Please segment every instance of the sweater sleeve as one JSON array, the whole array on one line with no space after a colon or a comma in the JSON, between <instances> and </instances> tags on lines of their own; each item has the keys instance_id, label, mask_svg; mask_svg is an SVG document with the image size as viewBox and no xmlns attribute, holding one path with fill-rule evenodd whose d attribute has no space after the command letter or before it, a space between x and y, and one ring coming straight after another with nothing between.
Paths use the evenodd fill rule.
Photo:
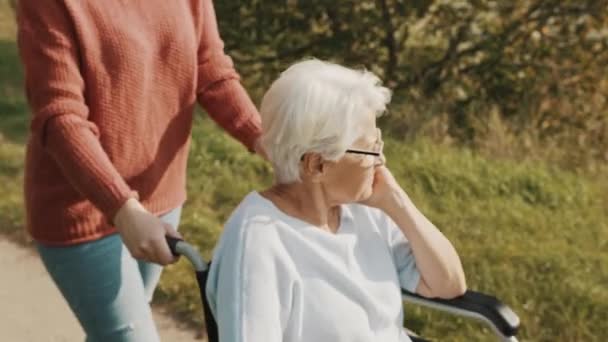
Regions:
<instances>
[{"instance_id":1,"label":"sweater sleeve","mask_svg":"<svg viewBox=\"0 0 608 342\"><path fill-rule=\"evenodd\" d=\"M77 190L103 212L110 222L117 211L128 198L138 196L129 187L117 171L101 146L98 128L93 122L88 120L89 111L84 98L84 81L81 74L74 29L62 1L38 0L19 0L18 5L18 46L25 74L25 88L28 101L33 114L30 129L31 138L35 144L40 144L55 161L64 175Z\"/></svg>"},{"instance_id":2,"label":"sweater sleeve","mask_svg":"<svg viewBox=\"0 0 608 342\"><path fill-rule=\"evenodd\" d=\"M232 136L237 139L251 151L253 151L255 141L261 133L261 122L259 114L254 104L240 82L240 78L235 69L231 58L224 53L224 44L219 34L216 17L212 0L201 0L201 36L198 51L198 76L197 91L198 101L211 117L216 122Z\"/></svg>"},{"instance_id":3,"label":"sweater sleeve","mask_svg":"<svg viewBox=\"0 0 608 342\"><path fill-rule=\"evenodd\" d=\"M220 341L247 342L279 342L283 340L283 332L288 324L294 294L297 290L287 265L288 256L281 252L282 245L272 224L245 220L241 225L233 226L227 225L222 235L220 243L214 255L206 290L211 309L217 321Z\"/></svg>"}]
</instances>

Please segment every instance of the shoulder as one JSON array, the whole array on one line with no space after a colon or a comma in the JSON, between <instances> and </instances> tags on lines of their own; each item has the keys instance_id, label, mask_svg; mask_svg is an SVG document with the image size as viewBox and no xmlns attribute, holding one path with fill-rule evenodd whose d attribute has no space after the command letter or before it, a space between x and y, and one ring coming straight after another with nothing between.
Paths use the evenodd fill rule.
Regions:
<instances>
[{"instance_id":1,"label":"shoulder","mask_svg":"<svg viewBox=\"0 0 608 342\"><path fill-rule=\"evenodd\" d=\"M239 204L231 214L225 225L225 231L232 231L247 232L254 229L257 233L261 233L270 232L276 229L279 222L276 211L260 194L254 191L248 194Z\"/></svg>"},{"instance_id":2,"label":"shoulder","mask_svg":"<svg viewBox=\"0 0 608 342\"><path fill-rule=\"evenodd\" d=\"M259 194L252 192L245 197L235 209L225 224L219 244L218 249L238 250L242 253L247 254L267 254L275 252L281 245L281 230L285 229L285 225L282 221L278 219L276 214L268 204L266 204Z\"/></svg>"}]
</instances>

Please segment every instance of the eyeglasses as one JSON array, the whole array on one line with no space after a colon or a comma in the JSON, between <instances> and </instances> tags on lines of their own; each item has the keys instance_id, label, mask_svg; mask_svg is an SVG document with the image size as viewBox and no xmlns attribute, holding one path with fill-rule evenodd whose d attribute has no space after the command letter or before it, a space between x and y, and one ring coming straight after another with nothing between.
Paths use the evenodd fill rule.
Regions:
<instances>
[{"instance_id":1,"label":"eyeglasses","mask_svg":"<svg viewBox=\"0 0 608 342\"><path fill-rule=\"evenodd\" d=\"M381 157L381 153L380 152L376 152L361 150L352 149L348 149L344 152L349 153L360 154L365 155L369 155L377 157Z\"/></svg>"},{"instance_id":2,"label":"eyeglasses","mask_svg":"<svg viewBox=\"0 0 608 342\"><path fill-rule=\"evenodd\" d=\"M384 143L381 137L381 133L380 129L377 129L377 139L373 147L373 151L360 149L348 149L344 152L348 153L357 154L367 156L373 156L374 163L379 160L381 164L385 162L382 159L382 154ZM299 160L304 160L304 156L303 154Z\"/></svg>"},{"instance_id":3,"label":"eyeglasses","mask_svg":"<svg viewBox=\"0 0 608 342\"><path fill-rule=\"evenodd\" d=\"M368 156L373 156L374 164L378 161L383 164L382 154L384 143L382 139L380 129L377 129L377 139L373 148L373 150L352 149L348 149L344 152Z\"/></svg>"}]
</instances>

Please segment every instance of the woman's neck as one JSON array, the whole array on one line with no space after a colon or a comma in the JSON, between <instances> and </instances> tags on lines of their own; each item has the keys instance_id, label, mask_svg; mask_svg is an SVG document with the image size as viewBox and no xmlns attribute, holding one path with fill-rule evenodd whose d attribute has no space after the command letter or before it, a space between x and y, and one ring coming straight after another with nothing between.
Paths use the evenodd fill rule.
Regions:
<instances>
[{"instance_id":1,"label":"woman's neck","mask_svg":"<svg viewBox=\"0 0 608 342\"><path fill-rule=\"evenodd\" d=\"M260 193L265 197L270 200L282 211L290 215L319 227L320 228L335 233L340 225L340 207L336 204L330 203L322 186L317 183L308 185L301 183L294 183L290 184L277 184Z\"/></svg>"}]
</instances>

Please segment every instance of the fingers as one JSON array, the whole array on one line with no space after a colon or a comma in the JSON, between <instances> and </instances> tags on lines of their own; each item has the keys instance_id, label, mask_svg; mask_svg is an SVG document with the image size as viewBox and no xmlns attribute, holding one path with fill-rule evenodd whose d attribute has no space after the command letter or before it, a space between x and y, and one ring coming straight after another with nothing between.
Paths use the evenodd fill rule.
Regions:
<instances>
[{"instance_id":1,"label":"fingers","mask_svg":"<svg viewBox=\"0 0 608 342\"><path fill-rule=\"evenodd\" d=\"M383 152L380 157L381 166L384 166L385 168L386 162L386 157Z\"/></svg>"},{"instance_id":2,"label":"fingers","mask_svg":"<svg viewBox=\"0 0 608 342\"><path fill-rule=\"evenodd\" d=\"M167 236L171 236L171 237L183 240L183 236L171 225L165 222L163 222L164 234ZM167 264L169 264L177 262L179 258L179 256L175 256L171 251L166 242L166 239L163 237L164 244L167 248L171 257L171 258Z\"/></svg>"},{"instance_id":3,"label":"fingers","mask_svg":"<svg viewBox=\"0 0 608 342\"><path fill-rule=\"evenodd\" d=\"M125 211L124 219L119 222L118 228L124 243L133 257L137 259L164 265L176 262L178 258L173 256L167 243L166 239L166 235L182 239L181 235L169 224L163 221L154 215L144 210L126 208L130 210Z\"/></svg>"},{"instance_id":4,"label":"fingers","mask_svg":"<svg viewBox=\"0 0 608 342\"><path fill-rule=\"evenodd\" d=\"M173 256L168 245L163 236L164 239L155 241L153 254L154 262L164 266L176 262L178 257Z\"/></svg>"},{"instance_id":5,"label":"fingers","mask_svg":"<svg viewBox=\"0 0 608 342\"><path fill-rule=\"evenodd\" d=\"M166 241L165 235L169 235L178 238L182 236L178 234L172 226L158 219L156 222L151 222L147 229L148 236L139 239L134 249L130 250L133 257L137 259L155 263L164 266L175 262L179 259L173 255Z\"/></svg>"},{"instance_id":6,"label":"fingers","mask_svg":"<svg viewBox=\"0 0 608 342\"><path fill-rule=\"evenodd\" d=\"M171 225L167 223L164 223L164 227L166 235L176 238L181 239L183 239L183 236Z\"/></svg>"}]
</instances>

